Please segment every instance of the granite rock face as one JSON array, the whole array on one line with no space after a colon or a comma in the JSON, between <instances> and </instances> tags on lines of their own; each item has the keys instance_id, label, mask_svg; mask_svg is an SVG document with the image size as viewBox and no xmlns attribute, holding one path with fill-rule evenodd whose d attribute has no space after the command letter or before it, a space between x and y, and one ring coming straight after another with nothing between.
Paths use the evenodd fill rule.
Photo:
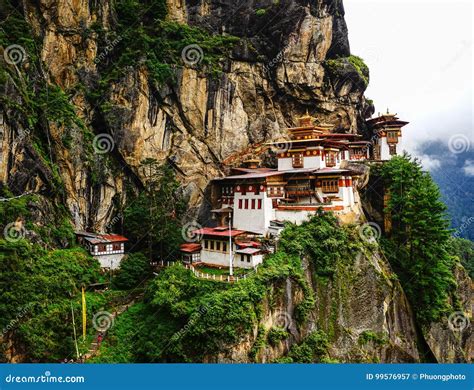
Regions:
<instances>
[{"instance_id":1,"label":"granite rock face","mask_svg":"<svg viewBox=\"0 0 474 390\"><path fill-rule=\"evenodd\" d=\"M154 91L146 68L138 63L123 69L123 75L100 100L101 107L108 106L102 117L97 116L98 104L87 99L87 92L101 77L98 64L107 53L94 30L97 26L106 31L114 30L114 13L109 0L95 2L42 0L38 2L24 1L25 16L39 42L44 79L59 86L70 95L75 110L92 135L108 134L112 136L114 147L107 157L113 162L105 164L105 156L95 155L87 164L82 156L91 143L78 128L47 123L51 160L57 165L64 188L61 201L67 205L77 229L105 230L114 214L112 199L124 200L123 182L131 182L139 188L142 180L139 165L143 159L152 158L163 161L171 158L176 165L182 182L190 196L190 204L198 209L209 179L222 174L222 161L245 148L278 137L307 110L321 122L332 123L338 128L355 133L362 125L368 106L363 95L366 85L360 82L354 68L330 78L325 65L326 60L350 54L342 2L289 0L279 1L243 2L203 0L194 1L172 0L167 1L169 19L203 28L214 34L231 34L240 38L230 57L223 62L221 76L212 78L200 71L186 66L176 70L176 81ZM25 180L25 161L30 159L27 136L20 145L21 123L16 112L5 109L2 130L2 181L16 192L45 191L51 183L40 164L35 165L37 169L29 169ZM62 140L66 135L72 139L72 147L64 149ZM15 97L14 87L10 87L11 96Z\"/></svg>"},{"instance_id":2,"label":"granite rock face","mask_svg":"<svg viewBox=\"0 0 474 390\"><path fill-rule=\"evenodd\" d=\"M54 205L64 205L78 230L107 231L117 212L117 205L126 203L126 185L140 190L145 180L139 166L143 159L152 158L173 163L193 209L197 215L210 179L223 174L225 168L223 161L242 150L283 135L286 128L295 125L298 117L308 111L321 123L332 123L338 131L363 132L365 119L373 109L364 96L366 82L346 58L350 51L342 1L324 0L259 0L167 0L168 19L205 29L214 34L230 34L241 38L229 57L222 62L222 71L218 77L211 77L199 70L184 65L176 69L175 82L156 88L145 66L139 62L123 69L119 81L111 83L106 94L94 102L87 95L101 77L98 65L107 52L93 29L114 30L115 17L111 0L24 0L20 5L37 41L42 66L37 76L67 92L70 102L82 123L59 124L47 121L41 125L47 150L38 151L28 120L20 109L26 100L21 87L26 80L23 71L32 65L27 62L9 69L19 75L19 85L8 79L4 82L4 94L13 105L0 100L0 184L8 186L14 195L33 193L39 195L41 207L37 207L30 222L42 224L48 218L54 218ZM311 281L317 300L317 307L301 334L292 334L290 343L297 343L313 330L319 328L336 335L329 356L342 361L371 361L394 362L420 360L413 316L404 294L385 261L377 252L354 260L354 267L341 269L331 285L320 286ZM453 334L444 324L434 324L424 333L426 341L438 361L472 360L472 334ZM289 280L283 287L283 294L275 296L276 305L267 304L263 322L270 323L276 310L291 317L302 292ZM208 359L221 361L246 361L256 333L224 355ZM260 361L270 361L282 355L291 345L283 343L260 352ZM465 308L472 304L472 286L460 272L459 277ZM359 342L361 335L368 330L377 332L384 341L377 344ZM107 154L92 152L97 137L102 137ZM328 66L328 60L341 59L342 65L335 70ZM361 187L368 174L364 170L359 183ZM1 55L0 67L7 67Z\"/></svg>"}]
</instances>

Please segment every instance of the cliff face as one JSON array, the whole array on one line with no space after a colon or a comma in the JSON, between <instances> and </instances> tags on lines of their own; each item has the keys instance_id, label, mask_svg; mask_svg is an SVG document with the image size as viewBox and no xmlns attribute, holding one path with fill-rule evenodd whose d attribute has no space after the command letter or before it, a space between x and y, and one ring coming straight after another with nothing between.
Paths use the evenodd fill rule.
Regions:
<instances>
[{"instance_id":1,"label":"cliff face","mask_svg":"<svg viewBox=\"0 0 474 390\"><path fill-rule=\"evenodd\" d=\"M140 187L141 175L139 164L145 158L172 159L193 205L198 207L208 180L221 174L223 160L246 147L277 137L307 109L322 121L353 133L363 126L363 117L370 108L363 96L366 85L361 75L347 61L335 72L329 72L325 60L350 55L342 3L323 0L308 3L300 0L242 2L237 6L231 1L167 1L168 19L203 28L213 34L229 34L240 38L229 57L222 61L220 75L211 77L195 67L183 65L175 68L175 81L159 86L151 81L147 69L139 59L122 69L120 78L110 84L98 102L90 99L87 94L102 78L100 66L118 41L102 42L95 30L113 31L116 25L116 14L110 1L24 1L24 14L38 45L41 68L36 76L59 86L64 90L87 131L83 131L74 124L58 124L48 119L41 124L41 129L30 129L27 121L17 109L3 105L2 180L16 194L32 191L43 193L48 197L55 178L63 183L64 189L60 198L72 215L77 228L104 229L115 213L112 200L124 202L123 188L124 182ZM48 156L59 172L52 172L35 153L29 134L37 130L48 138ZM93 144L92 137L104 133L112 136L105 139L107 154L86 154ZM26 76L33 53L26 52L27 60L14 66L2 64L21 79ZM21 105L24 98L13 81L7 78L5 85L8 97ZM64 139L67 135L70 147L64 148Z\"/></svg>"},{"instance_id":2,"label":"cliff face","mask_svg":"<svg viewBox=\"0 0 474 390\"><path fill-rule=\"evenodd\" d=\"M106 230L126 197L126 186L140 189L144 182L139 162L147 158L170 162L174 165L195 212L199 209L208 181L224 172L223 160L248 147L284 135L285 128L296 124L296 118L308 110L321 122L334 124L337 129L351 132L364 131L364 118L374 109L363 97L367 80L348 59L350 52L342 2L330 0L269 0L236 2L232 0L166 0L168 19L205 29L212 34L232 35L240 38L229 56L220 62L221 73L211 76L197 67L183 64L174 68L174 82L156 85L140 57L120 70L120 76L106 86L102 95L92 99L89 92L105 80L101 66L117 42L103 42L97 31L113 32L117 25L116 13L110 0L26 0L12 3L23 12L38 52L33 53L26 44L24 61L13 64L0 57L1 82L5 98L0 101L0 185L5 186L15 195L34 192L41 199L32 216L35 222L53 221L57 205L64 205L77 229ZM270 361L280 356L315 329L323 329L334 338L328 355L342 361L376 361L391 362L420 360L414 319L404 294L385 261L376 253L357 258L351 267L340 268L332 285L322 285L312 279L309 265L307 278L316 294L317 307L300 333L293 329L289 341L259 351L260 361ZM454 334L442 324L434 324L424 335L434 355L441 361L472 359L472 336ZM263 322L270 326L277 313L292 323L295 305L302 295L289 279L285 285L275 287L274 301L267 303ZM67 105L59 92L41 90L36 84L59 85L79 120L57 122L52 112L36 121L23 108L36 99L49 97L47 109ZM223 361L245 361L258 333L256 332L226 355L209 358ZM463 305L468 308L473 293L467 279L458 274L464 292ZM98 136L102 139L102 148L97 148ZM32 72L34 61L41 65Z\"/></svg>"},{"instance_id":3,"label":"cliff face","mask_svg":"<svg viewBox=\"0 0 474 390\"><path fill-rule=\"evenodd\" d=\"M421 360L417 345L418 339L413 314L401 287L386 261L376 251L361 253L348 264L339 263L333 280L327 282L313 277L315 271L308 261L304 263L306 278L316 296L316 304L304 326L299 326L294 310L300 302L303 294L300 288L290 278L280 285L273 285L264 305L264 314L260 325L270 330L273 326L287 327L291 337L274 345L267 344L257 353L257 361L270 362L287 354L291 347L302 342L311 333L319 330L328 335L329 342L328 355L330 359L342 362L382 362L386 363L409 362L417 362ZM249 362L249 354L258 336L257 326L252 334L240 344L231 348L228 353L218 356L218 362Z\"/></svg>"}]
</instances>

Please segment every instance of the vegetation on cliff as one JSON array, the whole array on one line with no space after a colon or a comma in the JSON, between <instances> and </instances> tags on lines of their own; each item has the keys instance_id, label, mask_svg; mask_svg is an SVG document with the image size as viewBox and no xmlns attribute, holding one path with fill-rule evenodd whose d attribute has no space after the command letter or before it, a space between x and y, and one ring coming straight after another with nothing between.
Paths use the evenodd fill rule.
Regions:
<instances>
[{"instance_id":1,"label":"vegetation on cliff","mask_svg":"<svg viewBox=\"0 0 474 390\"><path fill-rule=\"evenodd\" d=\"M128 195L128 202L123 208L123 226L125 234L129 238L134 251L142 251L150 259L170 260L170 256L175 255L179 245L183 241L182 232L182 221L187 209L187 203L182 191L180 184L177 180L175 172L169 164L159 164L155 159L147 159L141 163L140 168L145 181L145 188L138 193L130 189Z\"/></svg>"},{"instance_id":2,"label":"vegetation on cliff","mask_svg":"<svg viewBox=\"0 0 474 390\"><path fill-rule=\"evenodd\" d=\"M0 240L0 291L2 291L2 299L0 303L0 323L5 338L9 331L19 351L29 361L55 361L71 355L74 350L71 315L71 304L75 309L77 318L80 318L80 306L79 293L82 286L98 281L99 277L99 263L80 248L49 251L23 240L15 242ZM90 299L90 311L98 310L102 302L94 302ZM2 343L4 348L8 344Z\"/></svg>"},{"instance_id":3,"label":"vegetation on cliff","mask_svg":"<svg viewBox=\"0 0 474 390\"><path fill-rule=\"evenodd\" d=\"M301 295L289 316L293 318L297 327L304 327L315 308L314 292L305 278L302 261L307 258L315 272L313 277L321 281L321 288L332 279L337 268L350 266L358 253L372 247L369 243L363 242L354 227L341 227L334 216L322 213L300 226L289 224L282 233L277 252L267 258L258 271L247 278L231 285L225 283L201 280L194 277L191 272L180 265L175 265L164 270L149 284L144 302L124 318L119 318L106 343L106 354L94 361L112 361L133 355L134 361L194 362L212 359L248 338L257 330L252 346L247 351L249 360L259 361L261 352L268 346L275 346L291 337L289 329L276 326L266 328L262 323L267 310L271 311L288 280L292 281ZM287 360L295 362L327 361L327 348L335 336L330 326L328 335L323 329L310 335L290 351ZM130 329L131 315L136 325L132 333L124 336L125 328ZM124 347L121 337L125 337L126 343L132 343L133 347Z\"/></svg>"},{"instance_id":4,"label":"vegetation on cliff","mask_svg":"<svg viewBox=\"0 0 474 390\"><path fill-rule=\"evenodd\" d=\"M452 310L452 306L456 307L457 303L454 293L456 284L453 274L455 259L450 253L450 237L449 222L446 215L446 207L440 200L439 190L428 173L423 171L419 162L411 159L408 155L395 157L381 166L377 173L385 180L387 189L390 196L386 211L390 215L392 226L389 236L382 241L385 252L395 270L399 276L403 286L414 308L418 319L423 325L438 320L445 314Z\"/></svg>"},{"instance_id":5,"label":"vegetation on cliff","mask_svg":"<svg viewBox=\"0 0 474 390\"><path fill-rule=\"evenodd\" d=\"M362 80L364 89L368 86L370 78L370 73L369 68L361 57L353 55L347 57L341 57L339 58L326 60L323 64L327 70L330 78L338 82L343 82L348 81L345 79L351 79L355 82L358 82L357 77Z\"/></svg>"}]
</instances>

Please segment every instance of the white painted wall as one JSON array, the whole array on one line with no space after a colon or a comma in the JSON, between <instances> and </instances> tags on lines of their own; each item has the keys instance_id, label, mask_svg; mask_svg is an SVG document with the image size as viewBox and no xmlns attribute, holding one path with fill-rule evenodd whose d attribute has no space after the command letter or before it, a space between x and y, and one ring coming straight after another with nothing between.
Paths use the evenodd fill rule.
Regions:
<instances>
[{"instance_id":1,"label":"white painted wall","mask_svg":"<svg viewBox=\"0 0 474 390\"><path fill-rule=\"evenodd\" d=\"M203 247L201 251L201 261L205 263L217 265L227 267L229 267L229 251L225 252L215 251L208 250ZM235 254L235 244L233 244L233 251Z\"/></svg>"},{"instance_id":2,"label":"white painted wall","mask_svg":"<svg viewBox=\"0 0 474 390\"><path fill-rule=\"evenodd\" d=\"M245 254L244 257L244 261L240 260L242 259L241 254L237 253L236 253L234 257L234 266L237 267L247 269L255 268L259 264L263 263L263 255L259 254L251 256L250 262L251 263L247 262L247 258Z\"/></svg>"},{"instance_id":3,"label":"white painted wall","mask_svg":"<svg viewBox=\"0 0 474 390\"><path fill-rule=\"evenodd\" d=\"M208 250L203 247L201 254L201 261L205 263L214 265L218 266L229 267L229 251L225 252L215 251ZM251 256L251 259L250 263L246 261L246 256L244 262L242 262L240 254L236 253L236 246L233 242L233 266L236 267L250 269L263 262L263 255L257 255Z\"/></svg>"},{"instance_id":4,"label":"white painted wall","mask_svg":"<svg viewBox=\"0 0 474 390\"><path fill-rule=\"evenodd\" d=\"M258 195L248 192L244 195L239 192L235 192L233 215L233 227L237 229L265 234L272 219L274 219L274 214L272 204L272 199L268 197L266 191L261 191ZM252 199L255 199L256 208L258 205L258 199L262 200L262 208L251 209L251 205ZM245 207L245 200L248 199L249 207L248 209L243 208L239 208L240 199L242 199L242 206Z\"/></svg>"},{"instance_id":5,"label":"white painted wall","mask_svg":"<svg viewBox=\"0 0 474 390\"><path fill-rule=\"evenodd\" d=\"M315 211L301 210L276 210L275 212L277 221L278 220L284 221L288 221L296 224L299 225L308 220L310 216L316 214L316 209Z\"/></svg>"},{"instance_id":6,"label":"white painted wall","mask_svg":"<svg viewBox=\"0 0 474 390\"><path fill-rule=\"evenodd\" d=\"M293 169L292 160L292 158L290 157L286 158L286 157L284 158L278 158L278 170L280 171Z\"/></svg>"},{"instance_id":7,"label":"white painted wall","mask_svg":"<svg viewBox=\"0 0 474 390\"><path fill-rule=\"evenodd\" d=\"M105 268L115 270L119 268L120 267L120 263L124 256L125 256L122 252L122 254L113 254L99 255L95 255L92 257L96 258L99 262L102 268Z\"/></svg>"},{"instance_id":8,"label":"white painted wall","mask_svg":"<svg viewBox=\"0 0 474 390\"><path fill-rule=\"evenodd\" d=\"M389 150L388 142L386 137L383 137L379 139L379 141L381 144L381 159L384 160L390 160L392 156L390 155Z\"/></svg>"},{"instance_id":9,"label":"white painted wall","mask_svg":"<svg viewBox=\"0 0 474 390\"><path fill-rule=\"evenodd\" d=\"M323 163L325 167L325 162L323 161L322 160L321 156L304 156L303 158L304 168L312 168L319 169L323 167Z\"/></svg>"}]
</instances>

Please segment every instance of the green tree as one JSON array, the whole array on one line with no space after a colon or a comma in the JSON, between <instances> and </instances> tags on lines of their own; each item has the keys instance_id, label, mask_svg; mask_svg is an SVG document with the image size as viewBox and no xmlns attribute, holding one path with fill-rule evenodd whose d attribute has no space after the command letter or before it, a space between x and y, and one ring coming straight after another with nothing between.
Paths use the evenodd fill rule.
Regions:
<instances>
[{"instance_id":1,"label":"green tree","mask_svg":"<svg viewBox=\"0 0 474 390\"><path fill-rule=\"evenodd\" d=\"M131 289L140 285L140 284L150 273L151 269L149 261L143 253L133 253L130 254L122 260L119 271L112 281L113 286L119 289Z\"/></svg>"},{"instance_id":2,"label":"green tree","mask_svg":"<svg viewBox=\"0 0 474 390\"><path fill-rule=\"evenodd\" d=\"M458 238L452 237L449 242L450 252L453 255L458 257L461 263L466 269L473 280L474 276L474 243L468 239Z\"/></svg>"},{"instance_id":3,"label":"green tree","mask_svg":"<svg viewBox=\"0 0 474 390\"><path fill-rule=\"evenodd\" d=\"M388 240L383 241L388 256L395 269L400 276L403 285L420 321L425 324L438 319L450 308L449 304L456 285L453 274L454 258L448 253L450 233L448 228L449 222L446 216L446 207L440 200L440 191L427 172L423 172L420 163L406 154L391 159L380 168L380 172L390 196L386 211L392 216L392 230Z\"/></svg>"},{"instance_id":4,"label":"green tree","mask_svg":"<svg viewBox=\"0 0 474 390\"><path fill-rule=\"evenodd\" d=\"M186 203L173 169L168 164L160 165L155 159L147 159L142 162L141 167L146 183L145 189L137 195L132 196L129 204L124 210L124 224L126 233L132 241L134 249L143 250L150 259L156 257L163 259L175 252L182 240L181 229L181 219L186 209Z\"/></svg>"}]
</instances>

